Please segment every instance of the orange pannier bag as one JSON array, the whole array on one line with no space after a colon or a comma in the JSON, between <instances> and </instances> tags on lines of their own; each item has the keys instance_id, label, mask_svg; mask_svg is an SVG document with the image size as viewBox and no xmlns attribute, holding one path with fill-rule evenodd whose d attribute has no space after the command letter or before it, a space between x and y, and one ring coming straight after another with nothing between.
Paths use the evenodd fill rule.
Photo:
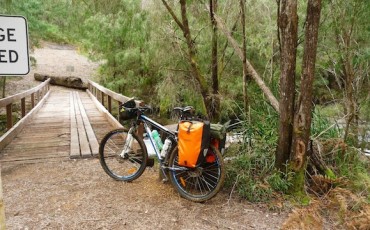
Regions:
<instances>
[{"instance_id":1,"label":"orange pannier bag","mask_svg":"<svg viewBox=\"0 0 370 230\"><path fill-rule=\"evenodd\" d=\"M200 121L182 121L179 123L178 138L178 164L181 166L191 167L193 168L203 162L207 154L210 143L210 123L207 121L202 122Z\"/></svg>"}]
</instances>

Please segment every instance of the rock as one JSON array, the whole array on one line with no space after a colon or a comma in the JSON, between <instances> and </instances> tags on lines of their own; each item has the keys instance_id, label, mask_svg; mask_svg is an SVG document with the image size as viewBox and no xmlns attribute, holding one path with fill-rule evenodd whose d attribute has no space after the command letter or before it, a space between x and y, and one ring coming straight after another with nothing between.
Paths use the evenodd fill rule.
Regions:
<instances>
[{"instance_id":1,"label":"rock","mask_svg":"<svg viewBox=\"0 0 370 230\"><path fill-rule=\"evenodd\" d=\"M71 88L82 89L87 89L87 84L83 82L81 78L77 77L69 76L55 76L44 74L35 73L34 75L34 79L38 81L44 81L48 79L49 78L51 78L50 83L50 84L55 85L63 86Z\"/></svg>"}]
</instances>

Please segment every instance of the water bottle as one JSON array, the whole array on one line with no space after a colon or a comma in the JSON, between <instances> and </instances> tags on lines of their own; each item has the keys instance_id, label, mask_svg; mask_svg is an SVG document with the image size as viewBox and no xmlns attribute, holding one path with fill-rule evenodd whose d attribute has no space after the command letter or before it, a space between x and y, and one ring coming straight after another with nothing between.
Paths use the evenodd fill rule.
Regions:
<instances>
[{"instance_id":1,"label":"water bottle","mask_svg":"<svg viewBox=\"0 0 370 230\"><path fill-rule=\"evenodd\" d=\"M152 136L154 140L157 147L158 147L159 151L161 151L163 147L163 143L162 142L159 134L157 130L153 130L152 132Z\"/></svg>"},{"instance_id":2,"label":"water bottle","mask_svg":"<svg viewBox=\"0 0 370 230\"><path fill-rule=\"evenodd\" d=\"M162 150L160 154L162 159L164 159L166 156L168 152L171 148L172 143L170 139L168 138L167 138L164 143Z\"/></svg>"},{"instance_id":3,"label":"water bottle","mask_svg":"<svg viewBox=\"0 0 370 230\"><path fill-rule=\"evenodd\" d=\"M152 157L156 156L155 150L154 149L152 145L148 135L146 134L144 134L144 136L143 140L145 145L147 149L148 157L150 158L154 158Z\"/></svg>"}]
</instances>

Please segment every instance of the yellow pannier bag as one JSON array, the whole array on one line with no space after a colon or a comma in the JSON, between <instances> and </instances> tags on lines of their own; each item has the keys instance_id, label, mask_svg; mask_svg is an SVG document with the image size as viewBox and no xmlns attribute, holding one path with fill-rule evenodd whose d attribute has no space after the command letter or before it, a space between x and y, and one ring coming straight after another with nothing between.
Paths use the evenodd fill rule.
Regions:
<instances>
[{"instance_id":1,"label":"yellow pannier bag","mask_svg":"<svg viewBox=\"0 0 370 230\"><path fill-rule=\"evenodd\" d=\"M192 167L192 168L203 162L207 154L210 143L210 123L207 121L202 122L200 121L182 121L179 123L178 138L178 164L181 166Z\"/></svg>"}]
</instances>

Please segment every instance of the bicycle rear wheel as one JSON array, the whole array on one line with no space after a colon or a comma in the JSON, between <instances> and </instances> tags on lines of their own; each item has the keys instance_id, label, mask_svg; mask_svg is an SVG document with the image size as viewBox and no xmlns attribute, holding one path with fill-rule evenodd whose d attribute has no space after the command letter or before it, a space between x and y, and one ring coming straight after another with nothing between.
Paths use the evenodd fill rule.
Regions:
<instances>
[{"instance_id":1,"label":"bicycle rear wheel","mask_svg":"<svg viewBox=\"0 0 370 230\"><path fill-rule=\"evenodd\" d=\"M139 139L135 132L131 128L129 132L127 129L116 129L106 134L102 141L100 145L99 152L99 157L100 163L106 173L111 177L117 180L124 181L132 181L136 179L141 176L145 169L148 156L147 155L147 151L145 146L141 139Z\"/></svg>"},{"instance_id":2,"label":"bicycle rear wheel","mask_svg":"<svg viewBox=\"0 0 370 230\"><path fill-rule=\"evenodd\" d=\"M225 177L225 172L223 160L220 152L215 147L211 146L208 151L205 161L197 167L193 168L188 168L178 165L178 150L176 146L170 157L169 162L169 168L170 180L173 185L183 198L196 202L203 202L210 199L216 195L222 187Z\"/></svg>"}]
</instances>

